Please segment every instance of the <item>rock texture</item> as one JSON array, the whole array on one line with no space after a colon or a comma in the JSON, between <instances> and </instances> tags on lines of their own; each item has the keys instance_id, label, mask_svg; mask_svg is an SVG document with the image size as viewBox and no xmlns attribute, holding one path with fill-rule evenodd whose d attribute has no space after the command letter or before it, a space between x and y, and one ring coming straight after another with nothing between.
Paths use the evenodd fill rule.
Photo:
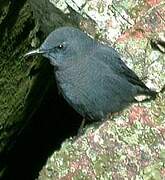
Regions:
<instances>
[{"instance_id":1,"label":"rock texture","mask_svg":"<svg viewBox=\"0 0 165 180\"><path fill-rule=\"evenodd\" d=\"M160 180L165 177L164 161L165 157L165 151L164 136L165 128L164 124L165 116L164 112L165 110L164 92L162 92L155 101L146 103L133 105L121 113L113 115L99 126L94 124L89 127L87 125L84 135L73 141L72 138L63 143L61 149L57 151L50 157L40 173L39 180L46 180L59 179L63 180L76 179L113 179L117 180L124 179L148 179ZM131 68L135 70L148 86L160 91L165 84L164 53L164 48L160 44L162 51L158 48L160 39L164 40L164 10L165 6L163 1L130 1L108 1L66 1L67 3L60 1L52 1L50 2L66 14L71 10L81 14L83 18L79 23L80 27L96 38L112 45L121 53L125 61ZM155 44L155 49L152 44L153 40Z\"/></svg>"}]
</instances>

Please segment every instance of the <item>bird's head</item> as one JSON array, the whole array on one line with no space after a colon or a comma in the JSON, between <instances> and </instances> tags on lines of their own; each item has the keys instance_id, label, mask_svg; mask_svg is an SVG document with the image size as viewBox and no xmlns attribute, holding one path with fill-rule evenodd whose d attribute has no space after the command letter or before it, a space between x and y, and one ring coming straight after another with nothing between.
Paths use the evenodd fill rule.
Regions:
<instances>
[{"instance_id":1,"label":"bird's head","mask_svg":"<svg viewBox=\"0 0 165 180\"><path fill-rule=\"evenodd\" d=\"M57 29L50 33L43 43L40 48L30 51L23 56L27 56L37 54L41 54L45 57L49 59L52 65L59 66L63 66L67 64L70 64L75 63L79 61L87 54L91 51L91 49L94 45L95 44L93 39L88 36L83 32L78 29L71 27L63 27Z\"/></svg>"}]
</instances>

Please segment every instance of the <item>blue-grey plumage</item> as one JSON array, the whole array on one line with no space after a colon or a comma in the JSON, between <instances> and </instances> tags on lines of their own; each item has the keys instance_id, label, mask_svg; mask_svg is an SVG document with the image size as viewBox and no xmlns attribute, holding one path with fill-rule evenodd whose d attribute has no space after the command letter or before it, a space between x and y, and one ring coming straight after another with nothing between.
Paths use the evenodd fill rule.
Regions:
<instances>
[{"instance_id":1,"label":"blue-grey plumage","mask_svg":"<svg viewBox=\"0 0 165 180\"><path fill-rule=\"evenodd\" d=\"M147 95L151 98L155 98L157 93L153 91L146 87L145 85L131 69L129 69L121 59L117 51L112 48L97 41L91 38L83 32L75 28L71 27L62 27L52 32L46 39L39 49L38 48L35 53L41 53L50 60L51 64L55 66L55 74L58 86L60 91L68 103L78 112L84 117L87 117L94 120L98 120L103 119L110 113L120 111L131 103L136 102L135 96L140 95ZM35 50L31 52L34 54ZM31 54L31 53L27 53L27 55Z\"/></svg>"}]
</instances>

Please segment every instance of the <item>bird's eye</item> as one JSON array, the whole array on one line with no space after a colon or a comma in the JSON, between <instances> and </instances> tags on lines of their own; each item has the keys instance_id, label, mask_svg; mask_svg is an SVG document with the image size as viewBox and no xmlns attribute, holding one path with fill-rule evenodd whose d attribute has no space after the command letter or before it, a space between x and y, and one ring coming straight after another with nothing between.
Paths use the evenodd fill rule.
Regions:
<instances>
[{"instance_id":1,"label":"bird's eye","mask_svg":"<svg viewBox=\"0 0 165 180\"><path fill-rule=\"evenodd\" d=\"M59 49L63 49L64 45L62 44L61 44L56 47Z\"/></svg>"}]
</instances>

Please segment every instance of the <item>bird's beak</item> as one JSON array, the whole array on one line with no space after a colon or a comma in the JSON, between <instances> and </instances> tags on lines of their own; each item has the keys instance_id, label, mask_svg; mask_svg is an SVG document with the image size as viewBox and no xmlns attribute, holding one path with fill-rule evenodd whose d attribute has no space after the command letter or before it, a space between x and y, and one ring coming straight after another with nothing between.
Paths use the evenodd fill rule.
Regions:
<instances>
[{"instance_id":1,"label":"bird's beak","mask_svg":"<svg viewBox=\"0 0 165 180\"><path fill-rule=\"evenodd\" d=\"M44 50L39 48L28 52L26 54L25 53L23 57L25 57L37 54L42 54L46 53L46 50Z\"/></svg>"}]
</instances>

